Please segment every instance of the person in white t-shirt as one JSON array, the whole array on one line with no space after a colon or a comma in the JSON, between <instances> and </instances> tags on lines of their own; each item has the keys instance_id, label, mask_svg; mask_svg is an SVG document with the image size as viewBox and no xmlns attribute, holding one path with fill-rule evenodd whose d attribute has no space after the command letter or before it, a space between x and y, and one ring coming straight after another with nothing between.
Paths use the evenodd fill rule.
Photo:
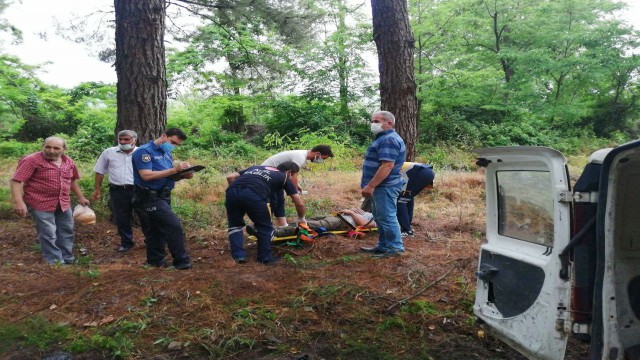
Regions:
<instances>
[{"instance_id":1,"label":"person in white t-shirt","mask_svg":"<svg viewBox=\"0 0 640 360\"><path fill-rule=\"evenodd\" d=\"M134 209L132 204L133 194L133 170L131 158L133 153L136 149L137 133L131 130L123 130L118 133L118 145L107 149L102 152L94 167L95 176L94 189L92 197L94 201L101 198L101 191L102 185L105 175L109 175L109 192L118 234L122 240L118 252L125 252L134 247L132 227L132 217ZM136 211L139 219L142 230L146 237L148 233L148 222L146 214Z\"/></svg>"},{"instance_id":2,"label":"person in white t-shirt","mask_svg":"<svg viewBox=\"0 0 640 360\"><path fill-rule=\"evenodd\" d=\"M291 161L297 164L301 170L305 166L307 161L318 163L322 163L326 158L333 157L333 153L329 145L318 145L309 150L293 150L281 152L274 155L265 160L261 165L276 167L284 162ZM276 219L276 226L287 226L287 220L285 216L284 196L284 192L278 192L276 193L272 193L270 202L271 210ZM298 183L294 183L301 193L302 189Z\"/></svg>"}]
</instances>

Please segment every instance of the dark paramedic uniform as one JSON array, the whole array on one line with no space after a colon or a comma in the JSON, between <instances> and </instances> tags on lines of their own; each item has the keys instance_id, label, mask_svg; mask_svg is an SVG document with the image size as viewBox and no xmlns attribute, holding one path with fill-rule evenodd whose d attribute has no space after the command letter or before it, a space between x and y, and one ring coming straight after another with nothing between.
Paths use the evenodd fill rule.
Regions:
<instances>
[{"instance_id":1,"label":"dark paramedic uniform","mask_svg":"<svg viewBox=\"0 0 640 360\"><path fill-rule=\"evenodd\" d=\"M271 254L271 243L273 236L273 226L271 220L271 216L268 205L271 193L284 190L290 196L298 193L296 187L286 173L269 166L254 166L239 172L240 176L232 183L226 191L226 199L225 203L228 219L228 234L233 258L237 260L244 260L246 255L243 245L243 229L245 225L244 218L245 213L252 220L257 233L258 253L258 262L267 263L274 261Z\"/></svg>"},{"instance_id":2,"label":"dark paramedic uniform","mask_svg":"<svg viewBox=\"0 0 640 360\"><path fill-rule=\"evenodd\" d=\"M168 178L163 178L150 181L144 181L139 174L139 170L162 171L173 167L173 160L170 152L166 152L152 141L151 141L134 152L132 158L134 178L134 201L136 206L144 211L148 216L150 224L146 247L148 264L154 266L163 266L166 254L164 246L168 247L173 259L173 265L177 267L191 263L184 245L184 234L180 221L171 209L171 204L170 194L176 182Z\"/></svg>"},{"instance_id":3,"label":"dark paramedic uniform","mask_svg":"<svg viewBox=\"0 0 640 360\"><path fill-rule=\"evenodd\" d=\"M405 182L404 186L397 202L397 218L403 233L412 234L411 225L414 209L414 199L425 187L433 185L435 174L431 165L409 162L405 162L402 167L400 172Z\"/></svg>"}]
</instances>

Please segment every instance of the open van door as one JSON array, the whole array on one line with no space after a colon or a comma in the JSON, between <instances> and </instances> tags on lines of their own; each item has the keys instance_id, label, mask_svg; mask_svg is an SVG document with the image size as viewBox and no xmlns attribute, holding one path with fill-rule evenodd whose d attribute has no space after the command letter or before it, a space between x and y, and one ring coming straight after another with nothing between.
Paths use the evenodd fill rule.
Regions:
<instances>
[{"instance_id":1,"label":"open van door","mask_svg":"<svg viewBox=\"0 0 640 360\"><path fill-rule=\"evenodd\" d=\"M565 157L556 150L540 147L498 147L476 150L479 165L486 168L486 242L481 246L474 312L497 336L530 359L560 360L564 358L567 340L571 331L570 301L571 297L571 283L567 276L560 277L562 266L559 254L568 244L570 237L572 195L569 184Z\"/></svg>"},{"instance_id":2,"label":"open van door","mask_svg":"<svg viewBox=\"0 0 640 360\"><path fill-rule=\"evenodd\" d=\"M603 160L599 188L596 236L596 251L597 255L594 290L594 294L591 359L634 360L640 359L640 174L640 141L634 141L612 149Z\"/></svg>"}]
</instances>

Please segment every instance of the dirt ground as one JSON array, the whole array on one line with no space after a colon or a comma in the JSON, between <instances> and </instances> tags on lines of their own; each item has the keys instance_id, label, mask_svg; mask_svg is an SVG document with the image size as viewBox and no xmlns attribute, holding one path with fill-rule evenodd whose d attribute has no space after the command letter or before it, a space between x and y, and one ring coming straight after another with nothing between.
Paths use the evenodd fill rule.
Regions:
<instances>
[{"instance_id":1,"label":"dirt ground","mask_svg":"<svg viewBox=\"0 0 640 360\"><path fill-rule=\"evenodd\" d=\"M318 238L315 244L300 248L284 245L273 249L283 259L274 265L265 266L255 262L256 244L247 243L250 262L238 265L231 259L224 229L186 231L188 248L194 267L187 271L144 267L145 249L139 240L132 251L122 254L115 251L119 242L113 225L105 221L89 226L77 226L75 251L80 261L79 265L51 266L44 264L35 241L36 234L31 221L8 216L0 221L0 324L19 324L38 316L53 324L66 325L77 331L77 336L94 339L88 351L72 355L74 359L124 358L137 359L525 359L475 323L472 311L478 251L483 235L481 181L474 176L463 184L473 188L473 204L480 204L480 210L465 210L467 205L457 197L463 192L452 187L450 194L441 192L421 197L422 202L458 201L460 207L430 215L425 211L414 220L415 236L405 238L406 253L402 257L375 259L358 251L359 247L376 245L375 233L358 240L339 235ZM62 350L70 352L63 341L46 348L13 346L0 355L4 359L36 359ZM99 336L111 339L116 345L95 345L109 342Z\"/></svg>"}]
</instances>

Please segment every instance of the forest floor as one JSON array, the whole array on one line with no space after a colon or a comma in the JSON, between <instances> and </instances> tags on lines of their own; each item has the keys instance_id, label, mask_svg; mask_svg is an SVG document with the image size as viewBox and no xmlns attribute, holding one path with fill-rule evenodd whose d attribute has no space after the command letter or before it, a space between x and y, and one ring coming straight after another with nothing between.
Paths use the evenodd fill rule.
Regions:
<instances>
[{"instance_id":1,"label":"forest floor","mask_svg":"<svg viewBox=\"0 0 640 360\"><path fill-rule=\"evenodd\" d=\"M119 242L113 225L105 220L91 226L77 226L75 250L79 259L78 265L52 266L44 264L35 241L36 234L31 221L7 215L0 223L0 357L6 359L95 359L106 358L153 359L525 359L476 323L472 312L478 251L484 236L483 177L475 173L439 174L434 192L419 196L414 223L415 236L405 238L406 253L400 257L375 259L358 251L360 247L376 245L376 234L354 239L339 235L318 238L316 243L299 248L285 245L275 247L273 251L283 259L274 265L266 266L255 262L256 245L248 241L249 262L237 265L229 255L225 228L186 230L188 248L194 268L186 271L143 266L146 251L140 242L128 253L115 252ZM334 206L344 207L358 197L354 187L343 190L354 194L334 201ZM329 196L330 190L314 187L319 196Z\"/></svg>"}]
</instances>

